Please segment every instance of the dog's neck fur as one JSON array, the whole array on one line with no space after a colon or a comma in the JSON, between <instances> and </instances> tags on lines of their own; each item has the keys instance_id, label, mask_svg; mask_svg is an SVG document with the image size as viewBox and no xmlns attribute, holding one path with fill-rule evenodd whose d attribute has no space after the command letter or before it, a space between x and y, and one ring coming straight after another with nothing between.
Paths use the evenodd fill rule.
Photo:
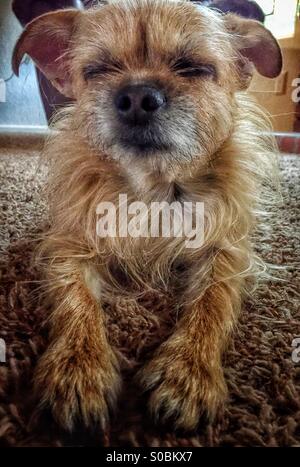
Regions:
<instances>
[{"instance_id":1,"label":"dog's neck fur","mask_svg":"<svg viewBox=\"0 0 300 467\"><path fill-rule=\"evenodd\" d=\"M143 198L144 194L152 191L157 189L157 194L161 193L160 196L164 197L166 201L169 201L172 194L174 190L174 186L176 182L176 175L172 173L164 173L158 170L149 171L148 168L142 165L135 166L132 163L132 166L126 166L122 167L127 176L129 184L133 192L135 192L137 197Z\"/></svg>"}]
</instances>

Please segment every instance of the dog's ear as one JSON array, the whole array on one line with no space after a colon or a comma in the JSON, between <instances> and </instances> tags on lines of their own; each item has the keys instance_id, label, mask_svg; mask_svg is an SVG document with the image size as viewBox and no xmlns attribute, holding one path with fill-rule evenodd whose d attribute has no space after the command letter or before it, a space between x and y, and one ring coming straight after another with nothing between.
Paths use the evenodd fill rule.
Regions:
<instances>
[{"instance_id":1,"label":"dog's ear","mask_svg":"<svg viewBox=\"0 0 300 467\"><path fill-rule=\"evenodd\" d=\"M35 19L27 25L20 37L15 47L13 55L12 64L14 73L18 76L20 64L25 53L30 56L41 71L61 93L68 97L74 98L71 79L70 66L70 59L69 55L70 49L70 42L75 29L77 16L81 14L78 10L69 9L45 14Z\"/></svg>"},{"instance_id":2,"label":"dog's ear","mask_svg":"<svg viewBox=\"0 0 300 467\"><path fill-rule=\"evenodd\" d=\"M278 43L269 30L268 30L259 22L254 20L246 19L232 13L224 15L224 21L229 32L233 35L234 45L241 57L240 63L242 73L250 79L253 73L253 65L262 76L270 78L275 78L281 73L282 67L282 54Z\"/></svg>"}]
</instances>

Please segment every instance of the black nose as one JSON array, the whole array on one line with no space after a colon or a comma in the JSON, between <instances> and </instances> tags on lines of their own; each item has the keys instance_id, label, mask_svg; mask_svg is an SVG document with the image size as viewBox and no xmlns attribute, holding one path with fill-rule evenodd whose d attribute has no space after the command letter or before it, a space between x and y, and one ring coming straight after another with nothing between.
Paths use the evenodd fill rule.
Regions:
<instances>
[{"instance_id":1,"label":"black nose","mask_svg":"<svg viewBox=\"0 0 300 467\"><path fill-rule=\"evenodd\" d=\"M163 107L166 101L164 93L156 88L148 85L136 84L138 85L131 85L123 87L117 94L115 100L115 104L118 114L125 123L135 124L137 125L149 122L155 113L162 107Z\"/></svg>"}]
</instances>

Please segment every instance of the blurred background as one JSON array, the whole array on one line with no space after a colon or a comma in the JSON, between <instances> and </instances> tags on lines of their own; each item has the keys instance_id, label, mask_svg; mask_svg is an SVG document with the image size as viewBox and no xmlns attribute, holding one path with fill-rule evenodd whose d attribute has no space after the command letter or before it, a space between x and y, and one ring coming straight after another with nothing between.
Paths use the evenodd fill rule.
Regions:
<instances>
[{"instance_id":1,"label":"blurred background","mask_svg":"<svg viewBox=\"0 0 300 467\"><path fill-rule=\"evenodd\" d=\"M11 67L11 58L14 45L25 24L39 14L61 7L72 6L79 8L87 8L98 2L91 0L0 0L0 132L13 131L42 131L47 129L47 123L55 109L64 104L65 100L52 87L36 70L32 62L28 57L23 60L20 70L20 78L14 77ZM197 2L207 4L224 12L232 11L242 15L254 18L264 23L272 32L279 41L283 51L284 59L284 66L282 74L277 79L271 80L255 75L250 90L260 104L271 114L275 130L283 150L290 152L300 152L300 116L300 79L300 33L299 0L256 0L256 2L248 0L205 0Z\"/></svg>"}]
</instances>

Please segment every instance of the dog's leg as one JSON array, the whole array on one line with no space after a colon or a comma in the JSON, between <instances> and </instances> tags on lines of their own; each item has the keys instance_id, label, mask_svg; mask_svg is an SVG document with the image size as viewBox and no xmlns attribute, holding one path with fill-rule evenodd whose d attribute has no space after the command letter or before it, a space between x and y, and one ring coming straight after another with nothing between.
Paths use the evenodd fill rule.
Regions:
<instances>
[{"instance_id":1,"label":"dog's leg","mask_svg":"<svg viewBox=\"0 0 300 467\"><path fill-rule=\"evenodd\" d=\"M149 403L151 411L156 418L167 419L174 419L175 426L186 429L194 429L197 425L201 414L205 413L211 420L216 414L218 409L222 407L227 394L227 389L224 379L221 360L223 351L240 309L240 293L242 280L236 271L228 256L219 255L213 265L213 275L211 284L199 298L192 302L190 306L186 306L184 313L174 333L158 350L151 361L143 368L138 375L142 384L146 390L151 390Z\"/></svg>"},{"instance_id":2,"label":"dog's leg","mask_svg":"<svg viewBox=\"0 0 300 467\"><path fill-rule=\"evenodd\" d=\"M103 427L107 421L109 408L114 405L120 385L120 379L117 360L107 340L105 332L103 312L92 290L95 286L90 270L85 267L79 269L77 264L63 264L56 267L58 285L55 289L55 307L50 319L51 328L50 339L50 346L39 362L35 376L35 385L42 407L50 407L55 418L65 429L72 430L76 421L81 421L87 426L99 423Z\"/></svg>"}]
</instances>

